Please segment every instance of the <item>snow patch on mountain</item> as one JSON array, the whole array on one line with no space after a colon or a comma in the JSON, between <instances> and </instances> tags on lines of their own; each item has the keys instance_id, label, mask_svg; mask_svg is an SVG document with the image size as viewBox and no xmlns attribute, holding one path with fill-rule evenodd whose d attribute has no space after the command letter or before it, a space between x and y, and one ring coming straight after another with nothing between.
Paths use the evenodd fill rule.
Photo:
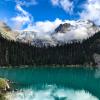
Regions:
<instances>
[{"instance_id":1,"label":"snow patch on mountain","mask_svg":"<svg viewBox=\"0 0 100 100\"><path fill-rule=\"evenodd\" d=\"M88 20L86 21L79 20L77 21L66 21L66 23L62 24L61 27L62 25L61 29L62 27L64 28L62 29L67 29L65 32L61 31L63 32L59 31L61 32L57 31L59 32L54 32L57 34L54 34L54 36L57 40L62 41L69 42L67 41L77 40L81 40L86 39L92 36L99 31L100 31L100 28L97 26L92 22ZM71 25L67 27L66 26L64 27L63 27L64 25L65 24L67 23Z\"/></svg>"},{"instance_id":2,"label":"snow patch on mountain","mask_svg":"<svg viewBox=\"0 0 100 100\"><path fill-rule=\"evenodd\" d=\"M19 32L20 34L17 38L17 40L19 40L23 42L29 42L34 45L40 44L43 45L54 45L54 46L60 42L63 43L61 42L66 43L70 43L72 41L81 41L88 38L92 36L99 31L100 31L100 27L95 25L92 21L88 20L84 21L85 20L81 20L73 21L66 20L60 23L59 24L59 25L56 24L57 27L56 28L52 30L52 27L49 31L49 28L47 32L47 29L45 32L41 31L29 31L27 30ZM44 29L45 24L43 27ZM41 28L42 30L42 25Z\"/></svg>"}]
</instances>

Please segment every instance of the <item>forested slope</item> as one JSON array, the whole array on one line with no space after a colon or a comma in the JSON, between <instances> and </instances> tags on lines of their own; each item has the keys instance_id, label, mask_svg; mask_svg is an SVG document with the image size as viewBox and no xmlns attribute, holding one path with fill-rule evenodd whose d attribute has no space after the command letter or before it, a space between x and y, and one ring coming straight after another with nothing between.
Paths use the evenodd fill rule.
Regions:
<instances>
[{"instance_id":1,"label":"forested slope","mask_svg":"<svg viewBox=\"0 0 100 100\"><path fill-rule=\"evenodd\" d=\"M54 47L49 46L47 47L38 47L32 46L29 44L17 42L10 40L8 40L4 38L0 35L0 66L8 66L13 65L11 66L28 65L96 65L96 64L94 60L93 55L95 53L100 54L100 31L93 36L88 39L83 41L82 43L80 42L73 42L72 44L68 44L58 45Z\"/></svg>"}]
</instances>

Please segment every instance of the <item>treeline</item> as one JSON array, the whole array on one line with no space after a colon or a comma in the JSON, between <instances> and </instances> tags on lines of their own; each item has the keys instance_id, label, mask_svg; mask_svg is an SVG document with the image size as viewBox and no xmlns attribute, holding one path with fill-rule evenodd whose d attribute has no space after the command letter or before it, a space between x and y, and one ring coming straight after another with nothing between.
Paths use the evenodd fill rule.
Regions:
<instances>
[{"instance_id":1,"label":"treeline","mask_svg":"<svg viewBox=\"0 0 100 100\"><path fill-rule=\"evenodd\" d=\"M81 43L79 42L75 42L71 44L64 44L60 46L58 45L55 47L50 47L52 46L46 47L38 47L32 46L29 44L17 42L9 40L4 39L1 35L0 38L0 66L11 66L28 65L65 65L95 65L95 63L93 57L93 53L96 52L100 53L100 47L98 50L97 43L98 41L100 44L100 33L98 33L96 34L87 40L85 40Z\"/></svg>"}]
</instances>

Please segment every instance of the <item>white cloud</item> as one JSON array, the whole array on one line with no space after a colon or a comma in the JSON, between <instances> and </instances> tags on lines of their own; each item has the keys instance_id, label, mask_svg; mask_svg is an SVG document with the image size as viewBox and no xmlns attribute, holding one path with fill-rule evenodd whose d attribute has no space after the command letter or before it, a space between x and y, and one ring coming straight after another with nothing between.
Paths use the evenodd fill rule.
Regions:
<instances>
[{"instance_id":1,"label":"white cloud","mask_svg":"<svg viewBox=\"0 0 100 100\"><path fill-rule=\"evenodd\" d=\"M38 4L36 0L16 0L16 2L20 4L22 6L26 6L27 7Z\"/></svg>"},{"instance_id":2,"label":"white cloud","mask_svg":"<svg viewBox=\"0 0 100 100\"><path fill-rule=\"evenodd\" d=\"M15 25L15 29L19 29L23 28L24 25L28 25L27 26L31 24L33 22L33 18L31 14L26 11L22 8L22 3L18 1L16 1L16 4L17 16L16 16L10 19L13 21L14 21Z\"/></svg>"},{"instance_id":3,"label":"white cloud","mask_svg":"<svg viewBox=\"0 0 100 100\"><path fill-rule=\"evenodd\" d=\"M11 19L17 23L21 24L22 25L23 25L30 22L30 20L29 16L19 16L21 15L17 16Z\"/></svg>"},{"instance_id":4,"label":"white cloud","mask_svg":"<svg viewBox=\"0 0 100 100\"><path fill-rule=\"evenodd\" d=\"M63 9L67 12L68 11L69 12L73 10L73 3L68 0L61 0L60 3Z\"/></svg>"},{"instance_id":5,"label":"white cloud","mask_svg":"<svg viewBox=\"0 0 100 100\"><path fill-rule=\"evenodd\" d=\"M72 2L69 0L51 0L52 5L55 6L59 6L60 7L67 12L71 13L73 10L73 2Z\"/></svg>"},{"instance_id":6,"label":"white cloud","mask_svg":"<svg viewBox=\"0 0 100 100\"><path fill-rule=\"evenodd\" d=\"M22 13L22 14L27 15L29 13L23 9L20 4L17 4L16 7L16 9Z\"/></svg>"},{"instance_id":7,"label":"white cloud","mask_svg":"<svg viewBox=\"0 0 100 100\"><path fill-rule=\"evenodd\" d=\"M51 0L52 4L52 5L57 6L59 5L59 0Z\"/></svg>"},{"instance_id":8,"label":"white cloud","mask_svg":"<svg viewBox=\"0 0 100 100\"><path fill-rule=\"evenodd\" d=\"M98 32L98 29L95 29L91 26L93 25L90 21L90 23L87 21L82 21L78 20L80 21L73 21L75 20L72 21L66 20L62 23L69 23L70 25L70 26L65 33L58 32L57 34L54 34L54 36L57 40L65 42L70 42L72 40L81 40L89 38L91 36L97 32Z\"/></svg>"},{"instance_id":9,"label":"white cloud","mask_svg":"<svg viewBox=\"0 0 100 100\"><path fill-rule=\"evenodd\" d=\"M80 14L80 16L81 18L86 20L87 19L94 21L96 24L100 25L100 0L89 0L83 5L84 9Z\"/></svg>"},{"instance_id":10,"label":"white cloud","mask_svg":"<svg viewBox=\"0 0 100 100\"><path fill-rule=\"evenodd\" d=\"M17 16L13 17L12 19L15 23L17 27L17 29L22 29L23 26L26 25L27 25L27 28L23 29L28 31L33 31L37 32L37 34L41 37L46 37L51 39L51 37L50 33L52 33L55 29L57 27L62 23L69 23L73 26L69 28L71 29L65 33L58 33L53 36L58 40L64 41L69 42L67 41L78 39L80 40L85 39L94 34L95 33L93 28L90 28L92 24L91 23L89 27L89 23L84 21L83 22L81 21L77 22L79 21L72 21L66 20L62 21L62 20L57 18L56 20L52 21L47 20L45 21L38 21L33 23L33 18L31 14L25 10L23 9L23 5L26 5L24 4L26 3L22 2L17 1L16 4ZM98 0L88 0L84 6L84 10L80 13L81 18L87 20L85 19L89 19L94 21L99 24L100 22L100 8L99 4L100 6L100 1ZM68 0L51 0L53 6L59 6L63 8L66 12L69 12L73 10L73 2L72 2ZM90 32L90 36L89 34Z\"/></svg>"},{"instance_id":11,"label":"white cloud","mask_svg":"<svg viewBox=\"0 0 100 100\"><path fill-rule=\"evenodd\" d=\"M55 38L56 40L63 41L63 42L70 42L71 40L83 40L83 39L86 39L95 34L96 32L98 32L98 28L92 27L93 23L88 21L82 21L82 20L78 20L78 21L71 20L71 21L70 20L64 20L64 21L61 20L60 19L56 19L55 21L39 21L39 22L36 22L33 25L28 26L24 31L34 31L37 32L36 34L39 38L48 38L49 37L49 39L52 39L52 36L53 36L53 38ZM61 33L62 32L54 33L54 31L60 24L69 23L70 24L70 27L69 28L67 27L68 28L65 33ZM53 35L52 33L54 33ZM52 34L52 36L51 35Z\"/></svg>"},{"instance_id":12,"label":"white cloud","mask_svg":"<svg viewBox=\"0 0 100 100\"><path fill-rule=\"evenodd\" d=\"M60 41L69 42L72 40L82 40L87 38L88 36L89 38L86 28L79 28L75 30L71 30L65 33L66 34L62 33L59 33L54 35L55 38Z\"/></svg>"},{"instance_id":13,"label":"white cloud","mask_svg":"<svg viewBox=\"0 0 100 100\"><path fill-rule=\"evenodd\" d=\"M39 21L35 23L32 25L28 26L25 30L28 30L33 31L31 30L43 33L50 32L51 32L58 26L60 26L58 25L62 23L62 20L61 20L57 18L55 21L47 21L49 20L45 21Z\"/></svg>"},{"instance_id":14,"label":"white cloud","mask_svg":"<svg viewBox=\"0 0 100 100\"><path fill-rule=\"evenodd\" d=\"M30 0L27 2L23 1L26 3L24 5L28 6L26 7L38 4L36 0Z\"/></svg>"}]
</instances>

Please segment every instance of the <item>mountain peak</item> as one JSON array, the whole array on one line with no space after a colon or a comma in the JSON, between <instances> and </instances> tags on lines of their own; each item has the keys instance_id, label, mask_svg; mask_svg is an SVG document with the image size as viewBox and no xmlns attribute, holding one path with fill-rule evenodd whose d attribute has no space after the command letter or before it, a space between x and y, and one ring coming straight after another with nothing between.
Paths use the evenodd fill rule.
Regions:
<instances>
[{"instance_id":1,"label":"mountain peak","mask_svg":"<svg viewBox=\"0 0 100 100\"><path fill-rule=\"evenodd\" d=\"M4 22L0 21L0 35L6 39L11 40L12 40L16 41L16 37L18 34L19 33L14 31Z\"/></svg>"},{"instance_id":2,"label":"mountain peak","mask_svg":"<svg viewBox=\"0 0 100 100\"><path fill-rule=\"evenodd\" d=\"M65 21L65 23L59 25L55 30L53 34L56 39L63 41L68 41L77 40L81 40L86 39L92 36L99 31L100 31L100 27L96 26L92 21L88 20L78 20L76 21Z\"/></svg>"},{"instance_id":3,"label":"mountain peak","mask_svg":"<svg viewBox=\"0 0 100 100\"><path fill-rule=\"evenodd\" d=\"M71 23L63 23L65 24L60 24L55 30L56 33L60 32L61 33L65 33L71 25L69 24Z\"/></svg>"}]
</instances>

